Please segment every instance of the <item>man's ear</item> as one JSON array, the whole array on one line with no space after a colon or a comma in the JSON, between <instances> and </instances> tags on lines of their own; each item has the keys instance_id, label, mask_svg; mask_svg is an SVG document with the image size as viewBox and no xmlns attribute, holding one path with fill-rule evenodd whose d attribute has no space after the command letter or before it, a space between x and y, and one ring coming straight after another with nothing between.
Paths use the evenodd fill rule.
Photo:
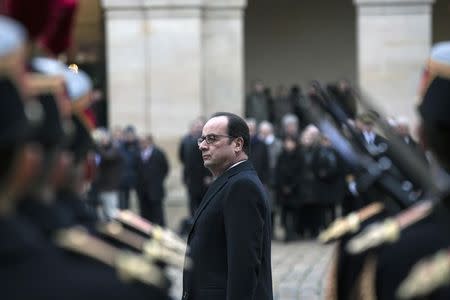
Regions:
<instances>
[{"instance_id":1,"label":"man's ear","mask_svg":"<svg viewBox=\"0 0 450 300\"><path fill-rule=\"evenodd\" d=\"M242 151L243 149L244 141L242 137L238 137L236 139L235 137L235 142L236 146L235 149L236 153L238 151Z\"/></svg>"}]
</instances>

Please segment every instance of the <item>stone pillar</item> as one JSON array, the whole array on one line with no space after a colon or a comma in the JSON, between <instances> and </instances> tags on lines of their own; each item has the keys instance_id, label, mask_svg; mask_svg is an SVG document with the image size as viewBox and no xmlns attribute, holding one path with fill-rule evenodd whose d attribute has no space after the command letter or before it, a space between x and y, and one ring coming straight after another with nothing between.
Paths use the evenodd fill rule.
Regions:
<instances>
[{"instance_id":1,"label":"stone pillar","mask_svg":"<svg viewBox=\"0 0 450 300\"><path fill-rule=\"evenodd\" d=\"M160 141L173 141L186 132L189 121L201 114L201 86L202 82L201 71L201 1L187 0L170 1L154 0L103 0L106 16L109 100L110 125L131 123L136 125L140 134L151 133Z\"/></svg>"},{"instance_id":2,"label":"stone pillar","mask_svg":"<svg viewBox=\"0 0 450 300\"><path fill-rule=\"evenodd\" d=\"M108 110L109 122L111 126L119 125L134 124L140 132L147 130L149 122L146 112L148 107L149 93L147 86L148 57L146 51L146 27L145 12L137 7L130 7L108 6L105 12L106 55L107 59L108 101L109 112ZM109 1L103 1L103 4L109 4Z\"/></svg>"},{"instance_id":3,"label":"stone pillar","mask_svg":"<svg viewBox=\"0 0 450 300\"><path fill-rule=\"evenodd\" d=\"M169 157L172 172L167 184L170 199L181 199L179 162L177 156L177 150L181 136L187 132L189 122L201 115L207 116L211 113L220 110L242 113L243 101L243 9L247 0L102 0L102 5L105 11L109 121L109 126L134 124L140 135L150 133L154 135L157 143L165 150Z\"/></svg>"},{"instance_id":4,"label":"stone pillar","mask_svg":"<svg viewBox=\"0 0 450 300\"><path fill-rule=\"evenodd\" d=\"M390 115L402 114L414 120L414 108L417 97L417 92L420 75L431 46L432 32L432 5L435 0L354 0L357 10L357 37L358 73L359 83L362 89L375 100L377 105Z\"/></svg>"},{"instance_id":5,"label":"stone pillar","mask_svg":"<svg viewBox=\"0 0 450 300\"><path fill-rule=\"evenodd\" d=\"M102 0L105 11L107 47L109 115L110 125L135 124L140 133L152 133L159 139L173 141L186 131L189 121L200 115L207 116L216 111L230 111L241 114L243 110L244 83L243 40L243 10L246 5L246 0Z\"/></svg>"},{"instance_id":6,"label":"stone pillar","mask_svg":"<svg viewBox=\"0 0 450 300\"><path fill-rule=\"evenodd\" d=\"M203 111L206 116L217 111L230 111L239 114L243 114L244 92L244 49L243 20L244 10L247 0L205 0L203 19L203 36L202 40L203 54Z\"/></svg>"}]
</instances>

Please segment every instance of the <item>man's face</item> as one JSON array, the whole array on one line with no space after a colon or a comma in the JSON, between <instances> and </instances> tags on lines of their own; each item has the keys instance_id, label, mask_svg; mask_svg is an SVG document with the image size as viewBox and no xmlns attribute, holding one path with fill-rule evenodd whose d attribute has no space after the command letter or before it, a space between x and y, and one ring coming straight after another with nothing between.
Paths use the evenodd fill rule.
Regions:
<instances>
[{"instance_id":1,"label":"man's face","mask_svg":"<svg viewBox=\"0 0 450 300\"><path fill-rule=\"evenodd\" d=\"M261 83L255 83L254 86L254 91L258 93L262 93L264 90L264 85Z\"/></svg>"},{"instance_id":2,"label":"man's face","mask_svg":"<svg viewBox=\"0 0 450 300\"><path fill-rule=\"evenodd\" d=\"M285 126L285 130L287 134L296 135L298 132L298 125L295 123L289 123Z\"/></svg>"},{"instance_id":3,"label":"man's face","mask_svg":"<svg viewBox=\"0 0 450 300\"><path fill-rule=\"evenodd\" d=\"M408 136L410 132L409 127L407 124L399 124L396 128L396 132L401 136Z\"/></svg>"},{"instance_id":4,"label":"man's face","mask_svg":"<svg viewBox=\"0 0 450 300\"><path fill-rule=\"evenodd\" d=\"M213 137L214 140L209 145L205 139L199 145L199 149L201 150L204 163L204 166L210 170L215 176L222 174L234 161L236 157L235 149L236 145L232 138L228 136L228 129L227 131L228 120L224 115L210 119L203 128L202 137Z\"/></svg>"},{"instance_id":5,"label":"man's face","mask_svg":"<svg viewBox=\"0 0 450 300\"><path fill-rule=\"evenodd\" d=\"M361 131L362 132L369 132L373 131L373 125L369 124L371 123L366 123L359 120L358 121L357 119L356 124L357 129Z\"/></svg>"},{"instance_id":6,"label":"man's face","mask_svg":"<svg viewBox=\"0 0 450 300\"><path fill-rule=\"evenodd\" d=\"M271 128L268 126L261 126L259 129L259 134L262 139L265 139L272 134Z\"/></svg>"}]
</instances>

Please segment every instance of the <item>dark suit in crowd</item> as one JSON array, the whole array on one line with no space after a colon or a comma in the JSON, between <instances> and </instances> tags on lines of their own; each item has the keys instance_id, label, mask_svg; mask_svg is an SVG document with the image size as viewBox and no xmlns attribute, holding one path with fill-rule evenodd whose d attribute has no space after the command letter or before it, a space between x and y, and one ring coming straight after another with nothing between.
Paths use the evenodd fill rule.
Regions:
<instances>
[{"instance_id":1,"label":"dark suit in crowd","mask_svg":"<svg viewBox=\"0 0 450 300\"><path fill-rule=\"evenodd\" d=\"M321 223L320 226L325 227L336 218L335 211L336 205L341 203L345 197L346 187L344 168L344 166L340 158L334 149L331 146L321 145L315 150L313 161L313 170L315 174L316 182L316 199L321 207L320 214Z\"/></svg>"},{"instance_id":2,"label":"dark suit in crowd","mask_svg":"<svg viewBox=\"0 0 450 300\"><path fill-rule=\"evenodd\" d=\"M195 142L186 145L185 169L188 175L187 175L185 180L189 195L189 208L192 216L194 216L195 212L199 206L205 193L208 188L208 178L212 178L211 172L206 168L203 164L202 154L198 148L197 141L196 139Z\"/></svg>"},{"instance_id":3,"label":"dark suit in crowd","mask_svg":"<svg viewBox=\"0 0 450 300\"><path fill-rule=\"evenodd\" d=\"M122 209L129 209L129 204L130 194L132 190L136 189L137 177L136 171L138 166L139 160L139 144L137 140L127 140L120 144L119 150L122 156L123 162L123 167L121 179L120 190L120 199L119 207Z\"/></svg>"},{"instance_id":4,"label":"dark suit in crowd","mask_svg":"<svg viewBox=\"0 0 450 300\"><path fill-rule=\"evenodd\" d=\"M261 181L264 185L268 185L270 179L269 156L267 146L265 143L256 136L252 136L251 139L250 155L249 158L253 165Z\"/></svg>"},{"instance_id":5,"label":"dark suit in crowd","mask_svg":"<svg viewBox=\"0 0 450 300\"><path fill-rule=\"evenodd\" d=\"M183 299L200 300L273 300L272 291L270 246L271 248L271 225L266 192L250 161L244 161L226 171L215 180L209 188L199 208L194 217L194 223L188 237L188 244L194 266L192 270L185 270L183 276Z\"/></svg>"},{"instance_id":6,"label":"dark suit in crowd","mask_svg":"<svg viewBox=\"0 0 450 300\"><path fill-rule=\"evenodd\" d=\"M180 161L183 165L182 176L183 183L186 183L186 180L188 175L188 171L186 168L187 157L188 157L190 150L189 150L194 143L197 148L198 148L197 141L198 136L194 136L193 134L189 133L182 137L178 150L178 157Z\"/></svg>"},{"instance_id":7,"label":"dark suit in crowd","mask_svg":"<svg viewBox=\"0 0 450 300\"><path fill-rule=\"evenodd\" d=\"M289 151L284 148L278 158L275 173L275 185L277 201L281 207L281 222L285 232L285 241L292 239L295 231L299 225L299 220L298 218L301 193L300 195L301 178L303 166L302 154L299 148L296 148Z\"/></svg>"},{"instance_id":8,"label":"dark suit in crowd","mask_svg":"<svg viewBox=\"0 0 450 300\"><path fill-rule=\"evenodd\" d=\"M155 146L148 148L147 154L144 154L146 150L144 150L138 166L138 178L137 191L140 207L142 217L143 217L150 221L165 226L165 221L163 209L163 201L165 194L164 185L164 181L168 174L169 170L168 162L163 151Z\"/></svg>"}]
</instances>

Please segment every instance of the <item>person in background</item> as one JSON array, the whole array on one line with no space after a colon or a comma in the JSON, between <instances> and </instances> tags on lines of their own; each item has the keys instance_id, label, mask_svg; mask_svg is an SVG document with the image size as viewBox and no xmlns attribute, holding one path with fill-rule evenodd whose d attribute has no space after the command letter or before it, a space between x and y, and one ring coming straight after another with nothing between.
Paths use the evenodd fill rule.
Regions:
<instances>
[{"instance_id":1,"label":"person in background","mask_svg":"<svg viewBox=\"0 0 450 300\"><path fill-rule=\"evenodd\" d=\"M282 140L281 142L274 134L274 129L272 124L268 121L264 121L260 123L258 133L259 138L265 143L268 151L268 158L269 172L268 187L270 204L272 209L271 211L272 231L273 231L275 227L274 223L276 210L275 205L276 201L276 189L275 191L276 176L275 171L278 158L283 148ZM274 232L272 232L272 237L274 237Z\"/></svg>"},{"instance_id":2,"label":"person in background","mask_svg":"<svg viewBox=\"0 0 450 300\"><path fill-rule=\"evenodd\" d=\"M183 164L183 181L187 188L189 205L189 216L181 221L179 232L183 235L187 234L192 224L193 217L208 187L212 180L212 177L208 169L204 167L201 153L198 148L197 139L201 136L201 132L204 122L203 118L198 118L192 123L190 131L183 139L180 145L179 152L179 156L180 160Z\"/></svg>"},{"instance_id":3,"label":"person in background","mask_svg":"<svg viewBox=\"0 0 450 300\"><path fill-rule=\"evenodd\" d=\"M94 136L96 138L97 148L96 158L97 168L96 176L92 185L92 189L97 196L99 207L99 215L102 220L111 220L114 216L119 208L120 179L123 169L123 159L117 146L114 145L111 135L106 129L97 129Z\"/></svg>"},{"instance_id":4,"label":"person in background","mask_svg":"<svg viewBox=\"0 0 450 300\"><path fill-rule=\"evenodd\" d=\"M187 188L189 200L190 217L193 217L194 214L199 205L204 194L212 178L209 171L203 166L203 162L199 148L198 150L197 140L201 135L201 131L204 125L204 121L203 118L197 118L191 125L190 132L183 138L179 148L179 158L183 165L183 181Z\"/></svg>"},{"instance_id":5,"label":"person in background","mask_svg":"<svg viewBox=\"0 0 450 300\"><path fill-rule=\"evenodd\" d=\"M124 129L123 134L123 140L120 144L120 152L123 158L123 169L121 179L121 186L119 204L119 209L128 209L130 196L131 191L135 190L137 182L137 170L139 162L140 155L139 142L135 130L133 126L129 125Z\"/></svg>"},{"instance_id":6,"label":"person in background","mask_svg":"<svg viewBox=\"0 0 450 300\"><path fill-rule=\"evenodd\" d=\"M321 208L317 211L318 227L323 228L336 218L336 207L343 202L345 196L346 188L344 165L337 153L332 146L330 141L325 137L321 135L320 143L316 149L313 159L313 170L315 174L317 190L317 201Z\"/></svg>"},{"instance_id":7,"label":"person in background","mask_svg":"<svg viewBox=\"0 0 450 300\"><path fill-rule=\"evenodd\" d=\"M308 125L303 132L300 139L301 149L302 168L300 172L300 191L299 226L297 229L300 235L306 236L307 235L314 237L317 235L321 222L321 207L317 198L318 190L314 162L315 153L320 145L321 136L318 128L313 125Z\"/></svg>"},{"instance_id":8,"label":"person in background","mask_svg":"<svg viewBox=\"0 0 450 300\"><path fill-rule=\"evenodd\" d=\"M290 136L296 139L298 139L300 135L299 121L296 115L292 114L286 114L282 119L282 127L280 135L283 136Z\"/></svg>"},{"instance_id":9,"label":"person in background","mask_svg":"<svg viewBox=\"0 0 450 300\"><path fill-rule=\"evenodd\" d=\"M281 222L285 232L285 236L284 239L286 242L294 239L296 230L299 227L298 222L298 213L300 202L300 179L303 163L297 139L296 139L288 135L283 140L283 148L281 153L278 158L275 173L275 188L278 202L281 207Z\"/></svg>"},{"instance_id":10,"label":"person in background","mask_svg":"<svg viewBox=\"0 0 450 300\"><path fill-rule=\"evenodd\" d=\"M169 172L169 165L165 154L162 149L156 146L152 136L149 135L142 139L140 145L141 149L137 175L137 184L136 188L138 196L140 207L141 216L154 223L163 226L166 224L163 208L163 202L165 194L164 182Z\"/></svg>"},{"instance_id":11,"label":"person in background","mask_svg":"<svg viewBox=\"0 0 450 300\"><path fill-rule=\"evenodd\" d=\"M250 137L250 153L249 158L253 165L262 183L267 187L269 183L269 161L268 150L266 145L263 140L260 139L257 133L257 124L255 119L246 119L246 122L249 129Z\"/></svg>"}]
</instances>

